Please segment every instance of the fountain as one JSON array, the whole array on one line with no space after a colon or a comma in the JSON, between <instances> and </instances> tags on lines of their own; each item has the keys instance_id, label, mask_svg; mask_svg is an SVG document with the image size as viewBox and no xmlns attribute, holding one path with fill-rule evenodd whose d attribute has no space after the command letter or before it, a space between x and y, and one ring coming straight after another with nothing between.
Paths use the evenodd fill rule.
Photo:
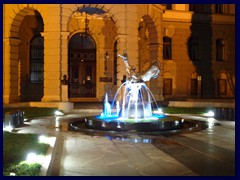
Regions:
<instances>
[{"instance_id":1,"label":"fountain","mask_svg":"<svg viewBox=\"0 0 240 180\"><path fill-rule=\"evenodd\" d=\"M87 128L92 129L102 130L119 131L127 131L132 130L144 132L151 131L175 130L184 128L183 127L184 120L180 117L172 116L165 115L158 107L158 105L153 95L145 83L148 80L157 78L160 73L160 64L158 60L154 61L151 65L145 72L137 73L135 68L129 65L127 55L125 50L123 55L118 54L118 56L122 58L124 62L128 76L125 82L120 86L115 95L111 104L109 103L107 93L105 96L102 113L98 116L91 116L85 117L85 124ZM117 97L123 97L118 100L117 101Z\"/></svg>"}]
</instances>

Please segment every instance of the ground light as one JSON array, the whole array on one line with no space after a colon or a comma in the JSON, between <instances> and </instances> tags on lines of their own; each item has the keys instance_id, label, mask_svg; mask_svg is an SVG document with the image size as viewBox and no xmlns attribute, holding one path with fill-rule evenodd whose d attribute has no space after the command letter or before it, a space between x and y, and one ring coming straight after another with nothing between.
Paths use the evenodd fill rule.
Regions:
<instances>
[{"instance_id":1,"label":"ground light","mask_svg":"<svg viewBox=\"0 0 240 180\"><path fill-rule=\"evenodd\" d=\"M209 111L206 113L204 113L205 116L210 117L214 117L215 114L214 113L211 109L210 111Z\"/></svg>"},{"instance_id":2,"label":"ground light","mask_svg":"<svg viewBox=\"0 0 240 180\"><path fill-rule=\"evenodd\" d=\"M32 164L37 163L42 164L44 161L44 156L42 155L37 155L36 153L32 152L31 152L27 154L26 161L25 162L29 164Z\"/></svg>"},{"instance_id":3,"label":"ground light","mask_svg":"<svg viewBox=\"0 0 240 180\"><path fill-rule=\"evenodd\" d=\"M42 135L40 135L38 141L39 139L39 143L43 143L48 144L52 147L53 147L55 143L55 139L57 138L53 137L49 137Z\"/></svg>"},{"instance_id":4,"label":"ground light","mask_svg":"<svg viewBox=\"0 0 240 180\"><path fill-rule=\"evenodd\" d=\"M207 120L208 124L208 128L211 129L212 129L215 123L215 119L213 118L208 118Z\"/></svg>"},{"instance_id":5,"label":"ground light","mask_svg":"<svg viewBox=\"0 0 240 180\"><path fill-rule=\"evenodd\" d=\"M16 176L16 174L12 172L11 171L10 176Z\"/></svg>"},{"instance_id":6,"label":"ground light","mask_svg":"<svg viewBox=\"0 0 240 180\"><path fill-rule=\"evenodd\" d=\"M13 128L11 125L7 125L3 126L3 131L7 131L10 132L14 129Z\"/></svg>"},{"instance_id":7,"label":"ground light","mask_svg":"<svg viewBox=\"0 0 240 180\"><path fill-rule=\"evenodd\" d=\"M54 112L55 116L63 116L64 114L64 113L58 110L57 110Z\"/></svg>"}]
</instances>

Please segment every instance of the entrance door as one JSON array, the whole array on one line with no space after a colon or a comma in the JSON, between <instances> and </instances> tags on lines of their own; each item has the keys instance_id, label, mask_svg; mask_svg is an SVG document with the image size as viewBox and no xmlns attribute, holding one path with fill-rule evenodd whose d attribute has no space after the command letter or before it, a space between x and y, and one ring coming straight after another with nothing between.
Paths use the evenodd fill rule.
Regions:
<instances>
[{"instance_id":1,"label":"entrance door","mask_svg":"<svg viewBox=\"0 0 240 180\"><path fill-rule=\"evenodd\" d=\"M77 33L70 39L69 44L69 78L69 98L95 97L96 97L96 49L95 42L91 36L86 36L85 34Z\"/></svg>"}]
</instances>

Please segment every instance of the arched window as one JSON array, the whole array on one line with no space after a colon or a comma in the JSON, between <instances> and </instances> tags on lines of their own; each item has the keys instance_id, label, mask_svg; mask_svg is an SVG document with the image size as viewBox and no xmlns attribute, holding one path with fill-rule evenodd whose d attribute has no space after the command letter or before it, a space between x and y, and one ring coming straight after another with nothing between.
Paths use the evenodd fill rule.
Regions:
<instances>
[{"instance_id":1,"label":"arched window","mask_svg":"<svg viewBox=\"0 0 240 180\"><path fill-rule=\"evenodd\" d=\"M225 41L222 39L217 39L216 42L216 60L219 61L224 61L225 59Z\"/></svg>"},{"instance_id":2,"label":"arched window","mask_svg":"<svg viewBox=\"0 0 240 180\"><path fill-rule=\"evenodd\" d=\"M76 34L72 37L70 43L69 41L69 45L72 49L73 46L75 49L96 49L96 45L95 42L91 36L87 36L83 33L78 33Z\"/></svg>"},{"instance_id":3,"label":"arched window","mask_svg":"<svg viewBox=\"0 0 240 180\"><path fill-rule=\"evenodd\" d=\"M199 58L199 42L198 38L192 37L190 38L189 39L188 44L189 50L188 48L189 52L189 56L190 60L198 60Z\"/></svg>"},{"instance_id":4,"label":"arched window","mask_svg":"<svg viewBox=\"0 0 240 180\"><path fill-rule=\"evenodd\" d=\"M163 39L163 58L164 60L168 60L172 59L172 51L171 38L166 36L164 36Z\"/></svg>"},{"instance_id":5,"label":"arched window","mask_svg":"<svg viewBox=\"0 0 240 180\"><path fill-rule=\"evenodd\" d=\"M42 36L38 35L32 38L30 42L30 82L33 83L43 83L43 79L44 63L44 40Z\"/></svg>"}]
</instances>

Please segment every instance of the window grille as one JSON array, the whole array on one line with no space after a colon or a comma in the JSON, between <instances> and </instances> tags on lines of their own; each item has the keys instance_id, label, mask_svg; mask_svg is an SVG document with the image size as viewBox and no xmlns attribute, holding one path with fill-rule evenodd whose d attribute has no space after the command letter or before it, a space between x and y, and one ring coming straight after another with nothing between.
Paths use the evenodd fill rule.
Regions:
<instances>
[{"instance_id":1,"label":"window grille","mask_svg":"<svg viewBox=\"0 0 240 180\"><path fill-rule=\"evenodd\" d=\"M33 83L43 83L44 62L44 38L39 35L37 35L32 38L30 42L30 82Z\"/></svg>"}]
</instances>

